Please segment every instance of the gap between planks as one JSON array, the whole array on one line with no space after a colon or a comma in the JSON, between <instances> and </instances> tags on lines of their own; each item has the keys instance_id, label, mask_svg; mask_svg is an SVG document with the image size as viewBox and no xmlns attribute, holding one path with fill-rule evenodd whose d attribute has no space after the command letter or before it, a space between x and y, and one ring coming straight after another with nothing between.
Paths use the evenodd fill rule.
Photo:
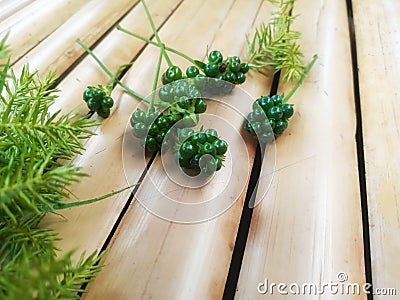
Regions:
<instances>
[{"instance_id":1,"label":"gap between planks","mask_svg":"<svg viewBox=\"0 0 400 300\"><path fill-rule=\"evenodd\" d=\"M370 232L369 226L368 203L366 180L366 174L364 149L363 128L360 93L358 70L357 48L355 28L353 13L353 9L352 0L346 0L347 7L350 38L351 54L352 64L353 82L355 106L356 118L357 123L356 126L356 132L355 136L357 148L358 171L359 177L360 196L362 216L364 251L365 277L365 282L371 285L369 291L373 291L374 288L373 283L373 279L371 259ZM373 300L373 294L371 293L367 295L367 300Z\"/></svg>"}]
</instances>

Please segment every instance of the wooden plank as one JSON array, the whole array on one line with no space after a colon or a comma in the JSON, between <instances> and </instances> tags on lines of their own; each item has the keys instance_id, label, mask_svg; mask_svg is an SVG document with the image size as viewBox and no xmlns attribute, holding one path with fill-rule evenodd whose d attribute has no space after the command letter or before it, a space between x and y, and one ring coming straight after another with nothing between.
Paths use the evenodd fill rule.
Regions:
<instances>
[{"instance_id":1,"label":"wooden plank","mask_svg":"<svg viewBox=\"0 0 400 300\"><path fill-rule=\"evenodd\" d=\"M8 43L12 49L11 60L12 63L19 59L26 52L37 45L42 40L56 29L88 2L90 0L58 1L37 0L17 13L0 23L1 30L0 35L2 37L9 33Z\"/></svg>"},{"instance_id":2,"label":"wooden plank","mask_svg":"<svg viewBox=\"0 0 400 300\"><path fill-rule=\"evenodd\" d=\"M9 17L34 1L35 0L4 0L0 2L0 20L4 20L8 18Z\"/></svg>"},{"instance_id":3,"label":"wooden plank","mask_svg":"<svg viewBox=\"0 0 400 300\"><path fill-rule=\"evenodd\" d=\"M152 299L220 299L224 288L243 204L243 193L230 209L220 216L209 221L197 224L179 224L166 221L150 213L136 201L127 212L114 237L103 262L106 266L100 273L93 283L88 286L88 292L84 298ZM244 45L244 39L239 38L226 40L226 36L244 37L251 25L261 2L251 4L247 1L224 2L204 1L190 1L182 4L160 33L164 42L169 45L177 45L179 49L196 57L205 54L202 45L207 43L211 49L218 48L225 52L240 52ZM156 180L155 185L163 191L187 196L189 191L183 188L173 191L174 186L166 177L159 158L153 162L149 172L152 179L147 175L136 195L135 199L151 199L155 189L149 180ZM129 74L129 78L151 78L153 71L148 62L157 60L158 51L151 48L141 54ZM243 118L239 118L222 107L210 105L208 112L224 115L237 129L242 127ZM269 88L269 80L257 80L247 83L255 94L266 93ZM254 144L250 142L246 147L251 158L254 154ZM130 158L140 163L141 158L132 153ZM135 83L134 87L142 89L141 85L148 83ZM249 173L234 174L247 178ZM248 101L248 111L250 111L252 101ZM205 194L209 191L205 188L199 191ZM191 23L186 23L189 18Z\"/></svg>"},{"instance_id":4,"label":"wooden plank","mask_svg":"<svg viewBox=\"0 0 400 300\"><path fill-rule=\"evenodd\" d=\"M397 288L397 295L400 290L400 263L398 259L398 254L400 250L400 201L398 185L400 178L400 157L399 153L400 141L399 127L400 127L398 103L400 99L400 90L397 79L399 75L400 59L398 48L400 41L400 35L397 29L399 25L397 14L400 10L400 2L393 1L353 1L353 5L359 72L359 86L360 92L366 173L366 181L368 205L372 268L372 276L374 288ZM388 299L393 297L376 294L373 299Z\"/></svg>"},{"instance_id":5,"label":"wooden plank","mask_svg":"<svg viewBox=\"0 0 400 300\"><path fill-rule=\"evenodd\" d=\"M36 9L37 10L39 9L47 3L43 0L39 0L41 1L33 1L26 7L20 10L8 18L3 19L0 21L0 25L1 31L2 36L6 34L10 29L12 27L25 18L28 18L31 13ZM19 2L15 2L14 4L15 4Z\"/></svg>"},{"instance_id":6,"label":"wooden plank","mask_svg":"<svg viewBox=\"0 0 400 300\"><path fill-rule=\"evenodd\" d=\"M39 70L39 74L46 74L50 71L56 71L57 75L61 75L77 59L85 52L83 48L75 42L78 38L86 45L90 47L105 33L126 13L136 5L138 1L122 0L116 1L99 0L90 2L84 6L43 41L22 57L13 68L19 71L25 64L29 63L30 68Z\"/></svg>"},{"instance_id":7,"label":"wooden plank","mask_svg":"<svg viewBox=\"0 0 400 300\"><path fill-rule=\"evenodd\" d=\"M138 102L122 92L122 89L118 88L113 91L112 96L116 102L109 119L102 121L102 126L96 129L97 135L91 138L86 145L84 156L75 158L74 164L79 165L82 171L92 175L71 187L72 191L77 198L82 200L99 196L127 186L123 173L121 143L126 123L133 108ZM57 245L64 251L79 249L75 258L79 258L79 252L84 250L92 252L101 247L105 241L131 192L127 191L99 203L78 208L61 211L65 219L52 215L47 215L41 225L45 227L50 227L57 231L62 239ZM54 111L60 109L65 112L73 111L80 115L87 113L88 109L82 99L82 94L88 85L107 84L109 79L91 57L87 57L59 85L61 91L60 97L52 107ZM115 30L98 45L94 50L101 60L114 72L119 65L127 62L142 49L144 43ZM147 37L151 36L151 29L147 22L142 6L138 6L125 17L121 24L125 27ZM179 0L172 0L164 1L162 7L157 0L152 0L147 2L151 10L155 22L158 27L171 13L180 2ZM134 78L125 82L129 85L142 82ZM135 175L139 178L144 168L140 168ZM120 49L123 43L124 48Z\"/></svg>"},{"instance_id":8,"label":"wooden plank","mask_svg":"<svg viewBox=\"0 0 400 300\"><path fill-rule=\"evenodd\" d=\"M69 72L67 77L61 81L57 88L61 91L60 96L57 101L51 108L53 111L61 109L64 112L72 112L82 115L88 112L87 106L82 99L82 95L87 86L107 85L110 81L110 79L94 60L91 56L87 55L75 68ZM146 44L145 42L130 37L118 30L113 29L94 49L95 54L106 66L112 73L116 72L118 67L129 62L142 51ZM149 39L153 34L141 5L139 5L129 12L119 24L123 27ZM170 15L182 0L167 0L163 6L158 6L155 0L149 0L148 5L154 12L153 18L156 26L160 26ZM34 65L39 70L50 69L47 61L43 61L41 57L35 56L30 61L30 66ZM64 52L58 52L58 55L53 56L58 70L64 67ZM113 97L117 100L122 91L118 89Z\"/></svg>"},{"instance_id":9,"label":"wooden plank","mask_svg":"<svg viewBox=\"0 0 400 300\"><path fill-rule=\"evenodd\" d=\"M294 15L299 15L292 27L302 32L302 49L307 60L315 53L319 54L319 59L308 77L290 102L294 101L296 111L286 132L278 138L276 145L277 162L275 176L271 187L267 195L254 211L236 294L236 299L285 299L295 297L301 299L330 299L334 297L326 288L324 294L305 294L293 296L288 287L292 284L314 284L319 287L325 283L338 283L338 272L346 272L349 283L357 283L361 285L365 282L363 252L362 226L355 140L355 118L352 79L352 72L346 6L344 1L296 1ZM268 283L285 284L287 295L279 294L276 285L272 296L270 289L266 295L258 292L258 288L265 291L265 279ZM337 295L338 299L366 299L365 295ZM281 92L290 90L290 86L285 85L280 87Z\"/></svg>"}]
</instances>

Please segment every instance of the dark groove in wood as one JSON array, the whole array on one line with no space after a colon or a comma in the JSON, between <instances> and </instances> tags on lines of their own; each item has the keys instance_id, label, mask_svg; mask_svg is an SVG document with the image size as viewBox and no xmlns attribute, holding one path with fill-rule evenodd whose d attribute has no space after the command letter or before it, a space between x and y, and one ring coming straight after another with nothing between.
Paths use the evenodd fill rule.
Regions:
<instances>
[{"instance_id":1,"label":"dark groove in wood","mask_svg":"<svg viewBox=\"0 0 400 300\"><path fill-rule=\"evenodd\" d=\"M373 292L372 281L372 274L371 251L369 226L368 205L365 169L364 144L363 137L361 104L358 71L357 48L355 30L355 26L353 16L353 11L352 0L346 0L348 16L348 22L350 35L351 55L352 60L353 80L354 95L357 125L356 128L356 132L355 136L357 148L357 152L360 193L361 199L362 220L363 230L364 252L365 275L366 283L372 284L369 291ZM368 300L373 300L373 295L371 292L367 297Z\"/></svg>"},{"instance_id":2,"label":"dark groove in wood","mask_svg":"<svg viewBox=\"0 0 400 300\"><path fill-rule=\"evenodd\" d=\"M259 143L257 146L255 157L245 198L244 204L233 251L229 270L223 295L223 299L226 300L234 299L245 250L253 212L253 203L255 203L259 181L259 177L261 170L265 146ZM274 75L270 93L271 96L277 93L280 75L280 71Z\"/></svg>"}]
</instances>

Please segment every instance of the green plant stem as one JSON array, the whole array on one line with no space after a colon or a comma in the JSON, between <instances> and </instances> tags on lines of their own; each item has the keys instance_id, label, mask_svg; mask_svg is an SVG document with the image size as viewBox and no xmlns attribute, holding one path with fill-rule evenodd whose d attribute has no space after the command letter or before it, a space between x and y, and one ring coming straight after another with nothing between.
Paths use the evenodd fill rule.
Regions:
<instances>
[{"instance_id":1,"label":"green plant stem","mask_svg":"<svg viewBox=\"0 0 400 300\"><path fill-rule=\"evenodd\" d=\"M98 63L102 70L110 77L113 82L116 82L128 92L141 100L146 101L145 97L143 96L131 89L123 83L108 70L107 68L93 52L85 45L78 39L77 42L80 46L84 48L87 53L92 56L94 60Z\"/></svg>"},{"instance_id":2,"label":"green plant stem","mask_svg":"<svg viewBox=\"0 0 400 300\"><path fill-rule=\"evenodd\" d=\"M124 64L118 67L118 68L114 74L112 80L107 86L111 93L111 91L115 84L117 84L116 80L117 80L119 75L123 69L131 67L133 64L133 62L129 62L131 63Z\"/></svg>"},{"instance_id":3,"label":"green plant stem","mask_svg":"<svg viewBox=\"0 0 400 300\"><path fill-rule=\"evenodd\" d=\"M132 188L133 187L141 183L139 182L135 184L107 194L94 198L80 201L76 201L68 203L59 203L51 205L51 206L38 204L37 207L41 212L52 212L55 210L60 210L78 206L85 205L97 202L113 196Z\"/></svg>"},{"instance_id":4,"label":"green plant stem","mask_svg":"<svg viewBox=\"0 0 400 300\"><path fill-rule=\"evenodd\" d=\"M315 54L312 59L311 61L306 67L299 80L298 81L289 93L289 94L284 97L283 102L286 103L293 95L303 82L312 68L318 57L317 54Z\"/></svg>"},{"instance_id":5,"label":"green plant stem","mask_svg":"<svg viewBox=\"0 0 400 300\"><path fill-rule=\"evenodd\" d=\"M158 44L158 45L160 48L165 49L165 45L162 42L160 38L156 27L154 23L148 8L146 3L145 0L141 0L141 2L145 10L146 14L146 15L151 26L154 34L157 40ZM173 64L166 51L163 51L164 58L165 58L167 62L169 67L173 66Z\"/></svg>"},{"instance_id":6,"label":"green plant stem","mask_svg":"<svg viewBox=\"0 0 400 300\"><path fill-rule=\"evenodd\" d=\"M93 52L85 45L84 45L78 38L77 43L84 48L87 53L93 57L93 58L99 65L106 74L111 78L112 82L116 82L118 84L123 88L130 94L147 103L151 102L143 96L138 93L130 88L122 82L114 75L107 68ZM166 102L161 101L157 102L156 101L152 104L163 107L168 107L170 104ZM126 66L131 64L127 64L123 66Z\"/></svg>"},{"instance_id":7,"label":"green plant stem","mask_svg":"<svg viewBox=\"0 0 400 300\"><path fill-rule=\"evenodd\" d=\"M126 29L119 25L118 24L117 29L125 33L134 37L150 44L161 48L159 44L158 43L139 35L132 32ZM164 45L163 49L164 48L167 51L175 54L185 59L195 65L196 65L196 61L187 55L177 50Z\"/></svg>"},{"instance_id":8,"label":"green plant stem","mask_svg":"<svg viewBox=\"0 0 400 300\"><path fill-rule=\"evenodd\" d=\"M161 67L162 59L164 55L165 49L163 48L161 48L157 64L156 71L156 72L153 83L152 92L148 109L148 111L153 111L154 105L155 96L155 92L157 88L158 80L160 72Z\"/></svg>"}]
</instances>

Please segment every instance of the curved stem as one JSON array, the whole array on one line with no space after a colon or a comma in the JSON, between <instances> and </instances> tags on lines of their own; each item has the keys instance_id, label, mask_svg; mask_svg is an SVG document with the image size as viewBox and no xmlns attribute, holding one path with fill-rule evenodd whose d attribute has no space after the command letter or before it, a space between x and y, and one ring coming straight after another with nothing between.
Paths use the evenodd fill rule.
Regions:
<instances>
[{"instance_id":1,"label":"curved stem","mask_svg":"<svg viewBox=\"0 0 400 300\"><path fill-rule=\"evenodd\" d=\"M118 68L113 75L112 81L107 85L107 88L111 91L115 84L117 84L116 79L118 79L119 74L121 73L123 69L130 67L133 65L133 62L129 62L131 63L124 64L118 67Z\"/></svg>"},{"instance_id":2,"label":"curved stem","mask_svg":"<svg viewBox=\"0 0 400 300\"><path fill-rule=\"evenodd\" d=\"M140 184L140 182L137 183L132 185L110 193L94 198L85 200L66 203L57 203L45 206L46 205L38 204L37 207L40 212L44 212L64 209L88 204L97 202L113 196L132 188L135 186Z\"/></svg>"},{"instance_id":3,"label":"curved stem","mask_svg":"<svg viewBox=\"0 0 400 300\"><path fill-rule=\"evenodd\" d=\"M126 29L119 25L118 24L117 29L125 33L134 37L150 44L161 48L159 44L158 43L139 35L132 32ZM163 44L166 51L176 54L187 60L193 64L196 65L196 62L192 58L185 54L175 49L169 47Z\"/></svg>"},{"instance_id":4,"label":"curved stem","mask_svg":"<svg viewBox=\"0 0 400 300\"><path fill-rule=\"evenodd\" d=\"M154 34L157 40L159 47L163 49L165 46L162 42L160 38L156 27L154 23L148 8L146 3L145 0L141 0L141 2L144 8L148 19L152 28ZM163 54L167 62L170 67L174 65L173 64L168 55L164 50L163 53Z\"/></svg>"},{"instance_id":5,"label":"curved stem","mask_svg":"<svg viewBox=\"0 0 400 300\"><path fill-rule=\"evenodd\" d=\"M307 76L317 59L319 57L315 54L312 59L310 63L308 64L304 70L304 71L300 78L296 84L289 93L289 94L284 97L283 102L286 103L293 95L303 82L304 80Z\"/></svg>"},{"instance_id":6,"label":"curved stem","mask_svg":"<svg viewBox=\"0 0 400 300\"><path fill-rule=\"evenodd\" d=\"M104 72L110 77L112 81L117 83L118 84L127 91L127 92L143 101L148 102L145 98L145 97L136 92L123 83L116 77L107 68L93 52L85 45L78 39L77 42L81 47L83 47L88 54L93 57L93 58L99 65Z\"/></svg>"},{"instance_id":7,"label":"curved stem","mask_svg":"<svg viewBox=\"0 0 400 300\"><path fill-rule=\"evenodd\" d=\"M190 62L194 65L196 65L196 64L195 60L194 60L185 54L179 51L172 48L166 46L165 49L166 50L173 53L178 55L182 57Z\"/></svg>"}]
</instances>

